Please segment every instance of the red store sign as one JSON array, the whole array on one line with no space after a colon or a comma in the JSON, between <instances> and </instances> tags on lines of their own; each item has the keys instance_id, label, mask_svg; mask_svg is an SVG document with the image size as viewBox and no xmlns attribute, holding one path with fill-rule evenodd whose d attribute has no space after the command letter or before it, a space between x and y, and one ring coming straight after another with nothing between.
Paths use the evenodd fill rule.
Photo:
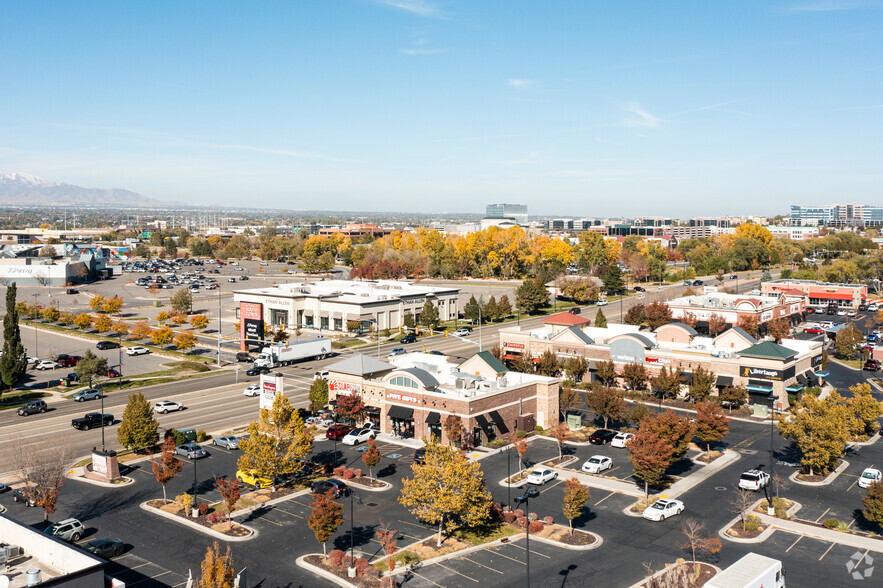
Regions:
<instances>
[{"instance_id":1,"label":"red store sign","mask_svg":"<svg viewBox=\"0 0 883 588\"><path fill-rule=\"evenodd\" d=\"M524 349L525 345L521 343L505 342L504 343L504 347L515 349Z\"/></svg>"},{"instance_id":2,"label":"red store sign","mask_svg":"<svg viewBox=\"0 0 883 588\"><path fill-rule=\"evenodd\" d=\"M386 394L388 400L398 401L412 403L416 404L419 403L419 398L415 396L394 392L390 392Z\"/></svg>"}]
</instances>

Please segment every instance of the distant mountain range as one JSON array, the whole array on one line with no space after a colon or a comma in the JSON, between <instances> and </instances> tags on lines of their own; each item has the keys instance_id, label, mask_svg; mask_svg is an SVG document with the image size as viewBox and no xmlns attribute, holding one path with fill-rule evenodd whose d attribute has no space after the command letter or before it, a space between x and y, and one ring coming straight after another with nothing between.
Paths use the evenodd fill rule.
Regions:
<instances>
[{"instance_id":1,"label":"distant mountain range","mask_svg":"<svg viewBox=\"0 0 883 588\"><path fill-rule=\"evenodd\" d=\"M164 207L178 204L149 198L128 190L120 189L108 189L86 188L70 184L52 182L32 175L21 173L0 173L0 205L51 206L126 207Z\"/></svg>"}]
</instances>

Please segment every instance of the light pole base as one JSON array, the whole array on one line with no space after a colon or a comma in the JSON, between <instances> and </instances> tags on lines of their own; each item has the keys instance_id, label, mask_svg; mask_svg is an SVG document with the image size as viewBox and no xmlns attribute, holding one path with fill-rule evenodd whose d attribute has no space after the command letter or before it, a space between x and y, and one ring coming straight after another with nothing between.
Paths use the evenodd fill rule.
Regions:
<instances>
[{"instance_id":1,"label":"light pole base","mask_svg":"<svg viewBox=\"0 0 883 588\"><path fill-rule=\"evenodd\" d=\"M775 508L772 506L768 506L767 510L767 514L770 516L774 516L775 514Z\"/></svg>"},{"instance_id":2,"label":"light pole base","mask_svg":"<svg viewBox=\"0 0 883 588\"><path fill-rule=\"evenodd\" d=\"M356 568L354 567L348 567L347 569L347 573L349 578L355 578L356 576Z\"/></svg>"}]
</instances>

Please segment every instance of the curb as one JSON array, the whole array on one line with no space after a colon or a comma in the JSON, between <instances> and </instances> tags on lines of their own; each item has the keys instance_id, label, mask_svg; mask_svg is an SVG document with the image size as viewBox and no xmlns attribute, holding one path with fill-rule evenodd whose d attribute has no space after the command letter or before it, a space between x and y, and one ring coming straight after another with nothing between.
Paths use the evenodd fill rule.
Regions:
<instances>
[{"instance_id":1,"label":"curb","mask_svg":"<svg viewBox=\"0 0 883 588\"><path fill-rule=\"evenodd\" d=\"M595 540L592 544L583 546L575 546L569 545L542 537L538 536L532 536L534 540L561 548L577 551L589 551L601 547L603 543L603 538L595 533L581 529L577 530L588 534L594 537ZM518 537L519 540L522 537Z\"/></svg>"},{"instance_id":2,"label":"curb","mask_svg":"<svg viewBox=\"0 0 883 588\"><path fill-rule=\"evenodd\" d=\"M839 475L849 467L849 462L845 460L841 460L841 464L822 481L820 482L812 482L802 481L797 478L800 472L799 469L794 471L789 477L790 480L797 484L814 487L829 485L840 476Z\"/></svg>"},{"instance_id":3,"label":"curb","mask_svg":"<svg viewBox=\"0 0 883 588\"><path fill-rule=\"evenodd\" d=\"M146 500L138 505L141 509L153 514L169 519L220 540L231 542L243 542L255 538L258 534L257 530L247 526L236 523L240 526L250 531L250 535L243 537L234 537L228 536L196 523L169 513L148 505Z\"/></svg>"},{"instance_id":4,"label":"curb","mask_svg":"<svg viewBox=\"0 0 883 588\"><path fill-rule=\"evenodd\" d=\"M879 431L876 433L866 441L862 442L854 442L848 445L854 446L858 446L863 447L872 445L876 443L880 438L880 433Z\"/></svg>"},{"instance_id":5,"label":"curb","mask_svg":"<svg viewBox=\"0 0 883 588\"><path fill-rule=\"evenodd\" d=\"M118 483L109 483L90 479L78 474L70 474L65 476L68 479L107 488L121 488L126 487L135 483L135 479L124 476L120 476L126 481Z\"/></svg>"},{"instance_id":6,"label":"curb","mask_svg":"<svg viewBox=\"0 0 883 588\"><path fill-rule=\"evenodd\" d=\"M281 503L310 493L310 489L303 489L305 490L298 491L285 496L269 500L265 502L233 512L231 518L249 514L254 511L259 509ZM243 526L246 528L251 528Z\"/></svg>"},{"instance_id":7,"label":"curb","mask_svg":"<svg viewBox=\"0 0 883 588\"><path fill-rule=\"evenodd\" d=\"M722 539L736 543L748 544L761 543L767 540L777 529L767 521L761 521L766 523L766 528L757 537L751 538L741 538L730 535L725 532L735 525L741 520L738 515L732 519L723 527L717 533ZM761 501L760 500L751 507L752 512ZM750 514L754 514L759 517L756 513L751 512Z\"/></svg>"},{"instance_id":8,"label":"curb","mask_svg":"<svg viewBox=\"0 0 883 588\"><path fill-rule=\"evenodd\" d=\"M670 569L672 565L677 565L675 564L666 564L664 568L660 570L632 585L628 588L644 588L647 581L662 575ZM724 570L717 566L706 562L698 561L685 561L683 565L688 566L696 564L700 564L708 566L715 570L715 575L719 574Z\"/></svg>"},{"instance_id":9,"label":"curb","mask_svg":"<svg viewBox=\"0 0 883 588\"><path fill-rule=\"evenodd\" d=\"M345 588L356 588L357 585L349 582L330 572L329 572L306 561L306 557L310 555L315 555L319 556L321 554L308 554L300 556L296 560L296 565L314 574Z\"/></svg>"},{"instance_id":10,"label":"curb","mask_svg":"<svg viewBox=\"0 0 883 588\"><path fill-rule=\"evenodd\" d=\"M378 488L366 486L352 480L348 480L347 483L352 486L357 488L362 491L369 492L381 492L389 490L393 488L393 486L391 483L381 480L376 479L373 481L383 483L385 486L381 488Z\"/></svg>"}]
</instances>

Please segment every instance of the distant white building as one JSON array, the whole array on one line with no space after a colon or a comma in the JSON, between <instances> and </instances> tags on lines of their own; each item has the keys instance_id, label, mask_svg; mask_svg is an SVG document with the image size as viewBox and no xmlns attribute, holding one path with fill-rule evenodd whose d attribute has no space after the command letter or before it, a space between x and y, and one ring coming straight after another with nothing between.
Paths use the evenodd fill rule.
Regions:
<instances>
[{"instance_id":1,"label":"distant white building","mask_svg":"<svg viewBox=\"0 0 883 588\"><path fill-rule=\"evenodd\" d=\"M410 282L389 280L369 281L343 280L327 280L313 282L284 284L271 287L234 291L234 300L240 304L238 312L252 316L261 316L264 323L278 326L312 328L341 332L347 331L347 322L359 321L364 329L375 323L379 330L396 329L403 325L405 316L408 312L417 320L427 299L437 306L440 321L454 320L458 312L459 289L416 285Z\"/></svg>"},{"instance_id":2,"label":"distant white building","mask_svg":"<svg viewBox=\"0 0 883 588\"><path fill-rule=\"evenodd\" d=\"M774 238L779 238L797 241L802 241L820 237L819 228L816 226L768 226L767 228Z\"/></svg>"}]
</instances>

